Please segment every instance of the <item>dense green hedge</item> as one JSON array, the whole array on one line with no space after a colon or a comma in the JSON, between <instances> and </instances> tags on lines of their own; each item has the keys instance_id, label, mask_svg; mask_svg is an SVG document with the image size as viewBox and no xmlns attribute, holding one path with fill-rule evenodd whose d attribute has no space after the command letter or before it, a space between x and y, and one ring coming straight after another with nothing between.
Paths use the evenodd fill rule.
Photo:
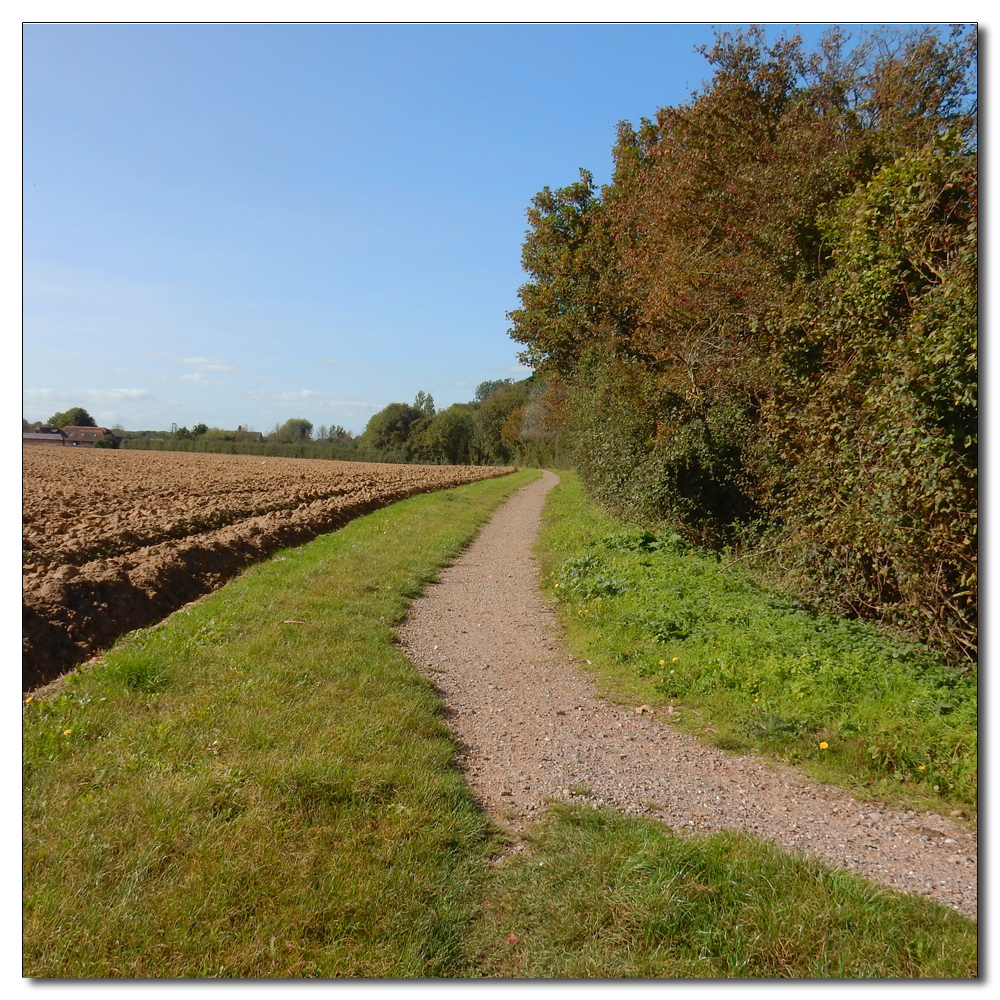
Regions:
<instances>
[{"instance_id":1,"label":"dense green hedge","mask_svg":"<svg viewBox=\"0 0 1000 1000\"><path fill-rule=\"evenodd\" d=\"M527 346L522 357L563 391L580 470L593 496L640 521L666 523L695 543L725 548L832 609L905 627L944 649L954 662L975 662L977 589L977 147L975 30L876 31L852 43L833 30L817 52L806 52L797 38L768 45L762 30L720 37L707 56L715 68L710 86L683 106L662 109L638 129L620 125L613 182L598 192L585 171L578 183L534 198L523 259L532 280L522 287L511 336Z\"/></svg>"},{"instance_id":2,"label":"dense green hedge","mask_svg":"<svg viewBox=\"0 0 1000 1000\"><path fill-rule=\"evenodd\" d=\"M362 451L354 447L329 444L231 441L212 439L181 440L177 439L164 440L143 438L125 438L121 444L122 449L232 454L362 461L386 461L374 452Z\"/></svg>"}]
</instances>

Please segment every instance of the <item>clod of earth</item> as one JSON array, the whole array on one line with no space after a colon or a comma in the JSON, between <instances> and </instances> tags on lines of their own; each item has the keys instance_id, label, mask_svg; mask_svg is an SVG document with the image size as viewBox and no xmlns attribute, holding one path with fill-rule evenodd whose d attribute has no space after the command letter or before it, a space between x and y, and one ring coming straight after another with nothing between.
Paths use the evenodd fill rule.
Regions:
<instances>
[{"instance_id":1,"label":"clod of earth","mask_svg":"<svg viewBox=\"0 0 1000 1000\"><path fill-rule=\"evenodd\" d=\"M417 466L270 457L264 464L252 456L158 452L29 448L23 455L23 690L45 683L89 658L127 631L155 623L174 610L212 590L254 562L344 525L349 520L419 493L445 489L514 472L509 467Z\"/></svg>"}]
</instances>

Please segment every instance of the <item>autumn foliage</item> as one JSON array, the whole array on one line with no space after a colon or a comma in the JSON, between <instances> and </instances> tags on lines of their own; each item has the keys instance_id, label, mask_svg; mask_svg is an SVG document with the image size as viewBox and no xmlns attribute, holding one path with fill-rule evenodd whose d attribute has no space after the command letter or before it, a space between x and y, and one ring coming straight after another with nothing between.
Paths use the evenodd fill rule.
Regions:
<instances>
[{"instance_id":1,"label":"autumn foliage","mask_svg":"<svg viewBox=\"0 0 1000 1000\"><path fill-rule=\"evenodd\" d=\"M633 126L619 125L613 182L598 191L586 170L577 183L534 197L522 260L530 277L510 318L523 355L562 399L581 471L593 495L610 507L640 520L668 522L694 542L723 549L833 609L906 627L967 664L976 657L977 449L977 177L976 34L957 27L946 38L936 29L874 32L854 40L833 29L816 52L807 52L797 37L768 43L762 29L723 35L705 53L715 72L706 90Z\"/></svg>"}]
</instances>

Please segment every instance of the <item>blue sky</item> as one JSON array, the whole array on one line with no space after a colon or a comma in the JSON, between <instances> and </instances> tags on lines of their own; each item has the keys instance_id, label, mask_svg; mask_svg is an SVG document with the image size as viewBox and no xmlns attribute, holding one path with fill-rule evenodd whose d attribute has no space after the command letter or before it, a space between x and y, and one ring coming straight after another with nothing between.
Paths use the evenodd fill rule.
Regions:
<instances>
[{"instance_id":1,"label":"blue sky","mask_svg":"<svg viewBox=\"0 0 1000 1000\"><path fill-rule=\"evenodd\" d=\"M523 376L505 313L517 305L525 207L540 188L572 183L583 166L608 181L616 124L685 100L711 71L694 47L714 40L710 25L469 25L27 24L24 33L24 416L38 421L72 405L83 405L103 424L143 430L198 423L263 430L294 416L361 432L369 416L392 401L411 401L418 390L431 392L439 408L470 398L481 380ZM823 29L812 24L802 30L811 45Z\"/></svg>"}]
</instances>

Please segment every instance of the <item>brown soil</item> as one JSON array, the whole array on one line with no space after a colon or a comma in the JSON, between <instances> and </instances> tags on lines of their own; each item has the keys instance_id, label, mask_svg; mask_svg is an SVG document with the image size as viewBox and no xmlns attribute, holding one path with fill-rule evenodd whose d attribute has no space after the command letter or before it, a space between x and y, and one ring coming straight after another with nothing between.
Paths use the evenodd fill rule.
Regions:
<instances>
[{"instance_id":1,"label":"brown soil","mask_svg":"<svg viewBox=\"0 0 1000 1000\"><path fill-rule=\"evenodd\" d=\"M88 659L126 631L152 624L280 548L296 545L339 527L351 519L410 496L508 474L512 468L396 465L230 455L28 447L24 453L23 690L35 688Z\"/></svg>"},{"instance_id":2,"label":"brown soil","mask_svg":"<svg viewBox=\"0 0 1000 1000\"><path fill-rule=\"evenodd\" d=\"M521 490L501 509L472 546L413 607L399 634L412 660L432 679L445 701L449 720L464 750L459 763L472 790L493 820L514 830L541 815L549 799L571 799L656 817L681 830L705 832L734 827L900 890L923 894L970 916L977 915L977 834L937 814L894 811L879 803L856 801L843 789L813 784L797 770L714 749L671 727L667 710L652 714L643 706L618 706L596 698L593 680L566 653L555 612L540 596L531 550L545 494L558 480L550 474Z\"/></svg>"}]
</instances>

